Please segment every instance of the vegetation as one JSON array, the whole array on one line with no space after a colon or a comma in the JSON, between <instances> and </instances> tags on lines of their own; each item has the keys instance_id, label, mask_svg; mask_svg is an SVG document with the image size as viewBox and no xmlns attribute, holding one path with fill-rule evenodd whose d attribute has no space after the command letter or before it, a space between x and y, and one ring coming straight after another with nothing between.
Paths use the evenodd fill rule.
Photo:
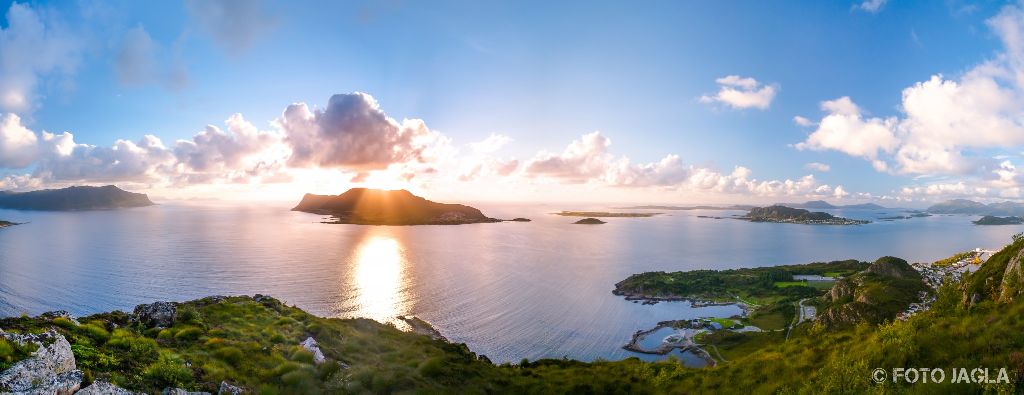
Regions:
<instances>
[{"instance_id":1,"label":"vegetation","mask_svg":"<svg viewBox=\"0 0 1024 395\"><path fill-rule=\"evenodd\" d=\"M819 316L819 321L829 326L842 325L851 325L861 322L876 324L895 318L898 313L907 309L910 304L921 300L921 293L931 291L920 274L903 259L892 257L882 257L862 272L847 277L837 282L825 296L824 310Z\"/></svg>"},{"instance_id":2,"label":"vegetation","mask_svg":"<svg viewBox=\"0 0 1024 395\"><path fill-rule=\"evenodd\" d=\"M952 264L960 261L975 256L974 252L968 251L964 251L966 252L961 252L940 260L933 263L934 266L948 266Z\"/></svg>"},{"instance_id":3,"label":"vegetation","mask_svg":"<svg viewBox=\"0 0 1024 395\"><path fill-rule=\"evenodd\" d=\"M633 275L615 285L614 294L637 298L689 298L725 302L736 301L737 297L756 304L768 304L789 300L794 300L823 295L822 290L810 285L809 282L795 282L793 275L822 275L830 274L836 277L856 273L868 267L869 263L852 260L845 261L822 262L798 265L720 270L701 270L681 272L649 272Z\"/></svg>"},{"instance_id":4,"label":"vegetation","mask_svg":"<svg viewBox=\"0 0 1024 395\"><path fill-rule=\"evenodd\" d=\"M986 215L979 219L972 222L976 225L1017 225L1024 224L1024 218L1016 216L1000 217L996 216Z\"/></svg>"},{"instance_id":5,"label":"vegetation","mask_svg":"<svg viewBox=\"0 0 1024 395\"><path fill-rule=\"evenodd\" d=\"M781 205L774 205L767 207L757 207L753 208L742 218L754 222L778 222L791 223L814 224L845 225L864 224L870 221L855 220L839 217L823 212L812 212L805 209L793 208Z\"/></svg>"},{"instance_id":6,"label":"vegetation","mask_svg":"<svg viewBox=\"0 0 1024 395\"><path fill-rule=\"evenodd\" d=\"M1024 301L1005 287L1014 286L1004 273L1013 274L1024 254L1024 239L1018 239L960 282L948 282L937 289L931 309L901 321L860 322L847 326L830 326L823 322L804 322L790 331L746 332L715 331L699 338L725 360L706 369L688 368L674 361L644 362L637 359L587 362L549 359L497 365L459 345L362 319L341 320L316 317L268 298L256 300L247 297L209 298L180 304L177 321L168 328L146 328L121 311L81 318L81 325L64 318L5 318L0 323L5 330L38 332L52 327L67 337L88 380L103 378L130 389L155 393L168 386L214 392L221 379L244 386L257 393L388 393L392 392L447 393L773 393L796 394L843 393L1022 393L1024 386L1018 380L1024 373ZM701 274L699 286L711 290L733 289L775 292L802 287L775 288L773 278L807 271L847 273L843 281L870 283L880 277L907 278L902 261L886 256L865 269L866 262L845 261L757 270L745 269ZM872 370L906 367L938 367L947 369L944 383L872 382ZM950 368L989 368L994 379L999 368L1007 368L1010 383L951 383ZM315 337L328 361L318 366L297 343L309 336ZM0 343L0 363L10 364L31 352ZM777 304L757 312L777 319L792 319L792 304ZM715 284L735 278L744 286ZM657 278L676 278L682 274L662 274Z\"/></svg>"}]
</instances>

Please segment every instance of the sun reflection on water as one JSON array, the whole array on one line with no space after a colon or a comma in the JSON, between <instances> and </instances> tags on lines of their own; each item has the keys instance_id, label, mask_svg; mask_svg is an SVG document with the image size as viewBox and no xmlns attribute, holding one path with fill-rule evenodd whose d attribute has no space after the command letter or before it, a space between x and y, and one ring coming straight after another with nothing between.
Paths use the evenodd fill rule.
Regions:
<instances>
[{"instance_id":1,"label":"sun reflection on water","mask_svg":"<svg viewBox=\"0 0 1024 395\"><path fill-rule=\"evenodd\" d=\"M380 322L395 322L395 317L404 313L401 309L402 303L400 294L404 267L404 258L401 246L395 239L386 237L374 237L363 242L358 249L356 256L356 284L358 288L358 309L355 316L370 318Z\"/></svg>"}]
</instances>

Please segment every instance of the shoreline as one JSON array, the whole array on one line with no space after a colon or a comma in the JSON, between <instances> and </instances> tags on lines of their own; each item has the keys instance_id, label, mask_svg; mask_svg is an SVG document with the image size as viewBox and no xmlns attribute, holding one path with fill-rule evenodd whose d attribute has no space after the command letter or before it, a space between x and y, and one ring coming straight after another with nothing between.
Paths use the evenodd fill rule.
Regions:
<instances>
[{"instance_id":1,"label":"shoreline","mask_svg":"<svg viewBox=\"0 0 1024 395\"><path fill-rule=\"evenodd\" d=\"M644 330L638 330L631 336L631 340L625 345L621 347L627 351L651 355L666 355L674 350L678 349L683 352L687 351L692 352L708 363L708 366L713 367L717 365L717 361L705 350L688 336L684 336L682 342L671 343L662 341L660 345L653 349L647 349L640 347L639 342L647 336L664 328L670 328L677 329L681 328L690 329L690 320L670 320L658 322L654 327Z\"/></svg>"}]
</instances>

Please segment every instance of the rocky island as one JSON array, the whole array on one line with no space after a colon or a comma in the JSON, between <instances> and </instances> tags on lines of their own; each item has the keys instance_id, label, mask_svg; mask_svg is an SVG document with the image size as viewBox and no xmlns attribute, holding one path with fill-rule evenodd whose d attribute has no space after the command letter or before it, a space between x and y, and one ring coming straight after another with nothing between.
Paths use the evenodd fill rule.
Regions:
<instances>
[{"instance_id":1,"label":"rocky island","mask_svg":"<svg viewBox=\"0 0 1024 395\"><path fill-rule=\"evenodd\" d=\"M1016 216L1002 217L987 215L979 219L971 222L977 225L1017 225L1024 224L1024 218Z\"/></svg>"},{"instance_id":2,"label":"rocky island","mask_svg":"<svg viewBox=\"0 0 1024 395\"><path fill-rule=\"evenodd\" d=\"M562 211L554 214L561 216L580 217L594 217L599 218L603 217L620 218L633 218L652 217L661 213L654 213L614 212L577 211Z\"/></svg>"},{"instance_id":3,"label":"rocky island","mask_svg":"<svg viewBox=\"0 0 1024 395\"><path fill-rule=\"evenodd\" d=\"M745 215L737 218L754 222L768 222L819 225L858 225L870 223L871 221L851 219L839 217L823 212L813 212L803 209L793 208L780 205L775 205L766 207L756 207L752 209Z\"/></svg>"},{"instance_id":4,"label":"rocky island","mask_svg":"<svg viewBox=\"0 0 1024 395\"><path fill-rule=\"evenodd\" d=\"M592 225L601 224L605 224L606 222L597 218L584 218L573 223L576 224Z\"/></svg>"},{"instance_id":5,"label":"rocky island","mask_svg":"<svg viewBox=\"0 0 1024 395\"><path fill-rule=\"evenodd\" d=\"M0 191L0 208L8 209L58 211L101 210L150 206L155 204L144 194L125 191L113 185L101 186L103 187L77 186L59 189L52 189L23 192Z\"/></svg>"},{"instance_id":6,"label":"rocky island","mask_svg":"<svg viewBox=\"0 0 1024 395\"><path fill-rule=\"evenodd\" d=\"M306 194L301 202L291 210L333 216L332 220L324 223L371 225L450 225L501 222L501 220L485 216L480 210L466 205L438 203L417 196L406 190L381 190L362 188L353 188L340 195L322 195Z\"/></svg>"}]
</instances>

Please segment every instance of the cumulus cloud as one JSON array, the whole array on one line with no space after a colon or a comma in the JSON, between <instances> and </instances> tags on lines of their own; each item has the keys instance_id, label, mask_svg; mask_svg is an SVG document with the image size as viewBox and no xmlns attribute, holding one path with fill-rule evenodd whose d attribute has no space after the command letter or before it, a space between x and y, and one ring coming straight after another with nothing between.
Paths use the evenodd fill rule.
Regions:
<instances>
[{"instance_id":1,"label":"cumulus cloud","mask_svg":"<svg viewBox=\"0 0 1024 395\"><path fill-rule=\"evenodd\" d=\"M816 162L811 162L804 165L805 169L821 172L827 172L831 169L830 165L822 163Z\"/></svg>"},{"instance_id":2,"label":"cumulus cloud","mask_svg":"<svg viewBox=\"0 0 1024 395\"><path fill-rule=\"evenodd\" d=\"M359 171L382 170L393 164L416 162L423 163L442 150L448 142L440 133L430 130L421 119L404 119L401 123L387 115L372 96L357 92L350 94L338 94L331 97L325 109L312 110L304 103L290 105L276 122L287 136L286 140L293 150L288 165L300 167L309 166L344 168Z\"/></svg>"},{"instance_id":3,"label":"cumulus cloud","mask_svg":"<svg viewBox=\"0 0 1024 395\"><path fill-rule=\"evenodd\" d=\"M854 102L846 97L822 103L827 113L813 133L805 141L795 145L797 149L834 150L869 160L878 171L924 176L965 176L975 179L971 183L988 182L1001 167L999 161L993 157L1000 153L1019 151L1024 141L1024 11L1019 4L1006 6L986 23L1003 43L1003 51L991 59L976 65L957 78L947 78L940 74L903 89L900 116L884 118L864 116Z\"/></svg>"},{"instance_id":4,"label":"cumulus cloud","mask_svg":"<svg viewBox=\"0 0 1024 395\"><path fill-rule=\"evenodd\" d=\"M82 50L79 40L57 17L55 13L44 13L29 6L14 2L6 12L6 28L0 27L0 111L23 113L30 111L39 94L37 90L42 79L68 77L75 72L81 60Z\"/></svg>"},{"instance_id":5,"label":"cumulus cloud","mask_svg":"<svg viewBox=\"0 0 1024 395\"><path fill-rule=\"evenodd\" d=\"M841 188L819 183L812 174L793 180L757 180L750 169L739 165L727 174L708 167L685 164L678 155L668 155L657 162L633 164L627 157L616 157L608 151L612 141L598 132L593 132L573 141L560 153L540 152L524 165L523 175L531 178L548 179L571 183L588 183L616 187L653 187L683 191L752 196L771 196L844 197L848 194Z\"/></svg>"},{"instance_id":6,"label":"cumulus cloud","mask_svg":"<svg viewBox=\"0 0 1024 395\"><path fill-rule=\"evenodd\" d=\"M201 29L212 37L224 49L229 53L237 55L248 49L256 40L259 36L276 24L275 18L267 11L262 1L256 0L185 0L185 6L189 14L198 24Z\"/></svg>"},{"instance_id":7,"label":"cumulus cloud","mask_svg":"<svg viewBox=\"0 0 1024 395\"><path fill-rule=\"evenodd\" d=\"M0 118L0 168L23 168L28 166L36 159L37 151L37 135L22 124L20 117L14 114L6 114Z\"/></svg>"},{"instance_id":8,"label":"cumulus cloud","mask_svg":"<svg viewBox=\"0 0 1024 395\"><path fill-rule=\"evenodd\" d=\"M853 8L859 10L871 13L876 13L880 11L884 6L887 2L887 0L866 0L854 5Z\"/></svg>"},{"instance_id":9,"label":"cumulus cloud","mask_svg":"<svg viewBox=\"0 0 1024 395\"><path fill-rule=\"evenodd\" d=\"M777 85L767 85L760 83L753 78L746 77L746 78L735 75L730 75L716 79L716 83L720 85L719 90L715 95L703 95L698 99L704 103L720 103L736 109L754 108L763 110L768 108L776 95L778 89Z\"/></svg>"}]
</instances>

